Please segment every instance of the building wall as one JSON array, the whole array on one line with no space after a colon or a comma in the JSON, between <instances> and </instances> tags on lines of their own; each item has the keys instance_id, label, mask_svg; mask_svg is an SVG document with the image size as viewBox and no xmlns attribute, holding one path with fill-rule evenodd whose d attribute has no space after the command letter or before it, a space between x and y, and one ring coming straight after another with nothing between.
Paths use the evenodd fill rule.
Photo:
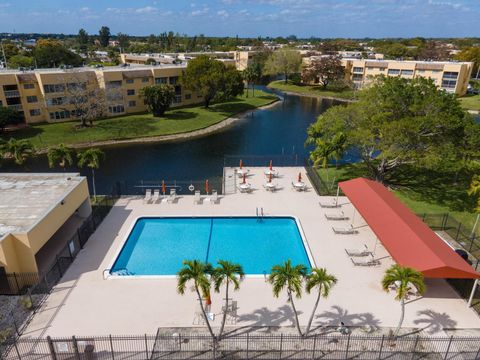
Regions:
<instances>
[{"instance_id":1,"label":"building wall","mask_svg":"<svg viewBox=\"0 0 480 360\"><path fill-rule=\"evenodd\" d=\"M107 101L107 116L116 116L124 114L130 114L148 111L140 94L140 90L147 85L152 85L161 81L172 84L176 89L177 95L172 107L198 104L202 101L202 97L182 88L180 84L180 78L186 66L151 66L153 67L129 68L108 68L95 70L87 69L37 71L28 73L16 72L0 73L0 101L2 106L14 106L23 112L26 123L57 122L77 119L71 111L75 108L68 104L68 98L76 93L68 90L66 83L85 83L88 89L100 88L105 90L111 99ZM18 97L12 100L19 105L8 105L6 96L17 95L18 91ZM4 90L4 84L7 89L13 88L14 90Z\"/></svg>"}]
</instances>

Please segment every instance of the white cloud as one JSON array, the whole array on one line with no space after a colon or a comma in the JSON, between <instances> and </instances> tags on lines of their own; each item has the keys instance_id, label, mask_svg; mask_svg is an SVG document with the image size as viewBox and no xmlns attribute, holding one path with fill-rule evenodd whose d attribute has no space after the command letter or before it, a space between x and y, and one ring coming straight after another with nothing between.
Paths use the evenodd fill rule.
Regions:
<instances>
[{"instance_id":1,"label":"white cloud","mask_svg":"<svg viewBox=\"0 0 480 360\"><path fill-rule=\"evenodd\" d=\"M154 7L150 6L148 6L144 7L135 9L135 12L138 13L142 14L143 13L156 13L158 9Z\"/></svg>"},{"instance_id":2,"label":"white cloud","mask_svg":"<svg viewBox=\"0 0 480 360\"><path fill-rule=\"evenodd\" d=\"M190 14L193 16L198 16L207 14L209 12L209 8L208 7L204 7L203 9L192 11Z\"/></svg>"},{"instance_id":3,"label":"white cloud","mask_svg":"<svg viewBox=\"0 0 480 360\"><path fill-rule=\"evenodd\" d=\"M217 10L217 15L222 18L225 19L229 17L229 15L228 11L224 10L219 10L218 12Z\"/></svg>"}]
</instances>

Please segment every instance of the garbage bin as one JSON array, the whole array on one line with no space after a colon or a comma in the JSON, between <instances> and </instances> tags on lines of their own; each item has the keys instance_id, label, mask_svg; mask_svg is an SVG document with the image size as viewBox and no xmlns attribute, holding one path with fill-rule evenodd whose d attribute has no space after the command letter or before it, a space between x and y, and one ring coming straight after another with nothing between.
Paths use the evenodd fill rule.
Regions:
<instances>
[{"instance_id":1,"label":"garbage bin","mask_svg":"<svg viewBox=\"0 0 480 360\"><path fill-rule=\"evenodd\" d=\"M465 250L461 249L456 249L455 251L461 258L467 262L469 261L468 258L468 254Z\"/></svg>"}]
</instances>

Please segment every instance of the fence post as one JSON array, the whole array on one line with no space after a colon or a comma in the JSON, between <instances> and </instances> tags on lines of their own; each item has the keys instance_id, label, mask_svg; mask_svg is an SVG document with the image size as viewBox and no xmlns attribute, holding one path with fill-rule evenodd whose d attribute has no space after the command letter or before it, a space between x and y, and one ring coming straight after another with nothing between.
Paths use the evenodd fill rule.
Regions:
<instances>
[{"instance_id":1,"label":"fence post","mask_svg":"<svg viewBox=\"0 0 480 360\"><path fill-rule=\"evenodd\" d=\"M347 344L346 348L345 359L348 359L348 355L350 343L350 340L351 332L349 332L347 340Z\"/></svg>"},{"instance_id":2,"label":"fence post","mask_svg":"<svg viewBox=\"0 0 480 360\"><path fill-rule=\"evenodd\" d=\"M426 214L427 213L423 213L422 220L422 222L425 222Z\"/></svg>"},{"instance_id":3,"label":"fence post","mask_svg":"<svg viewBox=\"0 0 480 360\"><path fill-rule=\"evenodd\" d=\"M115 358L113 344L112 337L110 333L109 338L110 346L111 350L112 360L115 360Z\"/></svg>"},{"instance_id":4,"label":"fence post","mask_svg":"<svg viewBox=\"0 0 480 360\"><path fill-rule=\"evenodd\" d=\"M315 355L316 345L318 335L315 335L314 340L312 355L312 359L315 359Z\"/></svg>"},{"instance_id":5,"label":"fence post","mask_svg":"<svg viewBox=\"0 0 480 360\"><path fill-rule=\"evenodd\" d=\"M471 238L471 242L469 248L469 250L467 251L471 252L473 247L473 243L474 243L476 237L474 233Z\"/></svg>"},{"instance_id":6,"label":"fence post","mask_svg":"<svg viewBox=\"0 0 480 360\"><path fill-rule=\"evenodd\" d=\"M382 335L380 347L379 351L379 355L378 359L381 359L382 353L384 342L385 335Z\"/></svg>"},{"instance_id":7,"label":"fence post","mask_svg":"<svg viewBox=\"0 0 480 360\"><path fill-rule=\"evenodd\" d=\"M281 333L280 336L280 347L279 356L280 360L282 358L283 346L283 333Z\"/></svg>"},{"instance_id":8,"label":"fence post","mask_svg":"<svg viewBox=\"0 0 480 360\"><path fill-rule=\"evenodd\" d=\"M419 340L419 336L418 334L415 340L414 346L412 352L412 360L416 359L415 358L415 354L417 346Z\"/></svg>"},{"instance_id":9,"label":"fence post","mask_svg":"<svg viewBox=\"0 0 480 360\"><path fill-rule=\"evenodd\" d=\"M17 345L17 341L18 340L14 339L14 345L18 358L18 360L21 360L21 356Z\"/></svg>"},{"instance_id":10,"label":"fence post","mask_svg":"<svg viewBox=\"0 0 480 360\"><path fill-rule=\"evenodd\" d=\"M215 360L216 358L216 345L217 347L216 339L212 339L213 344L212 351L212 359Z\"/></svg>"},{"instance_id":11,"label":"fence post","mask_svg":"<svg viewBox=\"0 0 480 360\"><path fill-rule=\"evenodd\" d=\"M59 261L58 254L56 256L56 264L59 271L60 277L64 276L63 275Z\"/></svg>"},{"instance_id":12,"label":"fence post","mask_svg":"<svg viewBox=\"0 0 480 360\"><path fill-rule=\"evenodd\" d=\"M475 359L478 359L480 354L480 346L476 354Z\"/></svg>"},{"instance_id":13,"label":"fence post","mask_svg":"<svg viewBox=\"0 0 480 360\"><path fill-rule=\"evenodd\" d=\"M57 360L57 358L54 346L52 340L50 336L47 336L47 341L50 352L52 359L53 360Z\"/></svg>"},{"instance_id":14,"label":"fence post","mask_svg":"<svg viewBox=\"0 0 480 360\"><path fill-rule=\"evenodd\" d=\"M442 230L446 230L444 229L446 228L449 216L449 213L446 213L444 216L444 220Z\"/></svg>"},{"instance_id":15,"label":"fence post","mask_svg":"<svg viewBox=\"0 0 480 360\"><path fill-rule=\"evenodd\" d=\"M246 358L249 359L249 334L247 331L247 336L246 340L247 344L246 351Z\"/></svg>"},{"instance_id":16,"label":"fence post","mask_svg":"<svg viewBox=\"0 0 480 360\"><path fill-rule=\"evenodd\" d=\"M458 237L460 233L461 225L463 224L459 223L457 230L456 237L455 236L455 241L458 241Z\"/></svg>"},{"instance_id":17,"label":"fence post","mask_svg":"<svg viewBox=\"0 0 480 360\"><path fill-rule=\"evenodd\" d=\"M449 341L445 355L444 360L447 360L449 352L453 338L453 335L452 335L449 340Z\"/></svg>"},{"instance_id":18,"label":"fence post","mask_svg":"<svg viewBox=\"0 0 480 360\"><path fill-rule=\"evenodd\" d=\"M15 271L13 274L16 286L17 287L16 294L19 294L20 293L20 289L17 277Z\"/></svg>"},{"instance_id":19,"label":"fence post","mask_svg":"<svg viewBox=\"0 0 480 360\"><path fill-rule=\"evenodd\" d=\"M75 358L76 356L77 360L81 360L80 357L79 349L78 348L78 344L76 339L75 336L72 336L72 342L75 354Z\"/></svg>"},{"instance_id":20,"label":"fence post","mask_svg":"<svg viewBox=\"0 0 480 360\"><path fill-rule=\"evenodd\" d=\"M150 359L149 358L148 347L147 337L147 334L144 335L145 343L145 348L146 360Z\"/></svg>"},{"instance_id":21,"label":"fence post","mask_svg":"<svg viewBox=\"0 0 480 360\"><path fill-rule=\"evenodd\" d=\"M80 229L80 228L77 228L77 234L79 241L79 243L82 250L84 246L81 236Z\"/></svg>"}]
</instances>

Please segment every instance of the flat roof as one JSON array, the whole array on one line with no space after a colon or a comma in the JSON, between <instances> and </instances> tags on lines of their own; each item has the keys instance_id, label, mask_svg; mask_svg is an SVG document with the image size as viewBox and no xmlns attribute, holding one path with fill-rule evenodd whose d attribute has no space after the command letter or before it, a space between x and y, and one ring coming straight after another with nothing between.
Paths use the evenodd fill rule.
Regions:
<instances>
[{"instance_id":1,"label":"flat roof","mask_svg":"<svg viewBox=\"0 0 480 360\"><path fill-rule=\"evenodd\" d=\"M10 233L20 233L28 231L35 224L49 213L51 209L59 203L75 188L86 178L76 173L1 173L0 178L0 238Z\"/></svg>"}]
</instances>

